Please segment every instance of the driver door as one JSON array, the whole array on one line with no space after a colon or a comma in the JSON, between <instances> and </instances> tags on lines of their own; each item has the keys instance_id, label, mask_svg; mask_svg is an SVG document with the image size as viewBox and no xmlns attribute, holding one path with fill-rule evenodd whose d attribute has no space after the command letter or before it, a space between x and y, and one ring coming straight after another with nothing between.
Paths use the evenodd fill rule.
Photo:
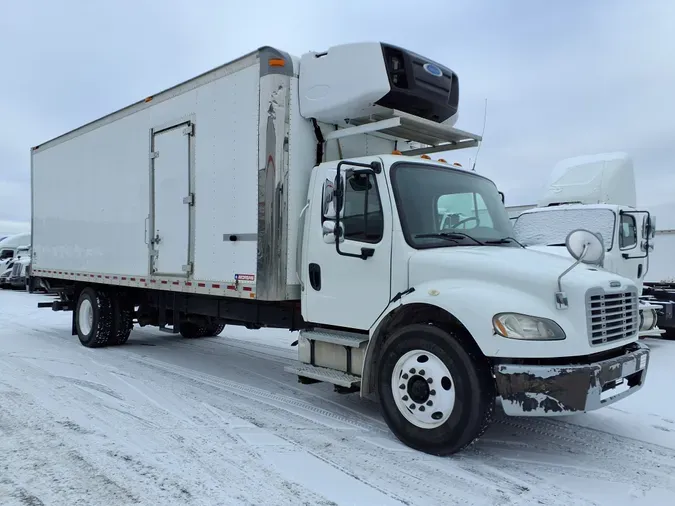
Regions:
<instances>
[{"instance_id":1,"label":"driver door","mask_svg":"<svg viewBox=\"0 0 675 506\"><path fill-rule=\"evenodd\" d=\"M323 164L317 168L318 172L306 228L307 246L302 263L304 285L303 296L303 317L310 322L362 330L369 329L388 305L391 295L392 212L387 182L382 171L376 173L367 168L367 164L340 162L340 178L336 164ZM339 223L339 241L336 246L335 223ZM378 157L372 160L381 163Z\"/></svg>"}]
</instances>

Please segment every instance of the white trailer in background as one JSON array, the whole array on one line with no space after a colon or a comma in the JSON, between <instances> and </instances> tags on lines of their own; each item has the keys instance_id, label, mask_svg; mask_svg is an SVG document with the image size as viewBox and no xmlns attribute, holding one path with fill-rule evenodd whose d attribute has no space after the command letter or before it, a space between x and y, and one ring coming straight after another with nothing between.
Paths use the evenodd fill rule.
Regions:
<instances>
[{"instance_id":1,"label":"white trailer in background","mask_svg":"<svg viewBox=\"0 0 675 506\"><path fill-rule=\"evenodd\" d=\"M565 245L566 235L578 228L584 228L601 235L606 251L602 264L602 268L634 280L642 296L644 279L649 269L651 251L654 247L655 219L648 211L641 211L636 208L636 195L633 162L626 153L604 153L595 155L574 157L560 161L553 169L543 195L535 206L516 206L507 208L514 225L515 237L528 248L569 256ZM663 332L657 325L657 313L662 309L651 296L644 294L641 299L640 312L640 335L658 337Z\"/></svg>"},{"instance_id":2,"label":"white trailer in background","mask_svg":"<svg viewBox=\"0 0 675 506\"><path fill-rule=\"evenodd\" d=\"M638 342L638 288L630 279L592 268L603 249L595 236L580 231L572 251L583 263L522 248L515 242L501 196L491 180L431 158L428 153L476 146L481 137L455 129L459 92L456 73L420 55L383 43L346 44L296 58L268 46L32 149L33 274L60 294L51 309L73 311L72 332L88 347L123 345L136 322L192 338L217 335L226 324L299 330L299 365L287 369L304 382L322 381L334 384L337 391L379 396L385 420L397 437L412 447L435 454L452 454L478 438L490 423L497 397L509 415L564 415L600 408L639 390L644 383L650 350ZM623 324L623 333L608 338L594 326L617 296L626 302L616 316Z\"/></svg>"}]
</instances>

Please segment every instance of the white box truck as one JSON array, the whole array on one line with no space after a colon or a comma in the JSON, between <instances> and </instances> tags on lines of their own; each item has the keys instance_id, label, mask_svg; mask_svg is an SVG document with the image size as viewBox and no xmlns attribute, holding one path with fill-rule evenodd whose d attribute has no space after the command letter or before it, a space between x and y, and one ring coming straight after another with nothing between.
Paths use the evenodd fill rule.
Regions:
<instances>
[{"instance_id":1,"label":"white box truck","mask_svg":"<svg viewBox=\"0 0 675 506\"><path fill-rule=\"evenodd\" d=\"M33 274L59 298L41 305L73 312L72 332L88 348L126 343L134 324L150 325L191 338L217 335L226 324L299 330L299 365L287 368L303 382L333 383L337 391L378 397L387 426L408 446L437 455L456 453L481 435L491 421L498 398L507 414L518 416L561 415L598 409L639 390L645 379L650 349L638 342L638 290L631 280L593 267L605 251L595 235L581 230L567 238L574 260L522 248L515 240L499 189L485 177L429 156L433 153L477 145L481 137L455 129L459 96L458 78L451 69L405 49L381 43L357 43L305 54L300 59L268 46L31 149ZM623 332L606 339L600 325L617 296L626 302L619 309Z\"/></svg>"}]
</instances>

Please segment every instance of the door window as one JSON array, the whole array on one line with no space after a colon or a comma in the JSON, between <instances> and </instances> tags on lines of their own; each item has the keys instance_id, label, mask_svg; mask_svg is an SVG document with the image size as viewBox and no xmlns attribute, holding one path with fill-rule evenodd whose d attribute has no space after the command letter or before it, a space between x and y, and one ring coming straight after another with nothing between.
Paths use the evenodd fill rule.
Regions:
<instances>
[{"instance_id":1,"label":"door window","mask_svg":"<svg viewBox=\"0 0 675 506\"><path fill-rule=\"evenodd\" d=\"M637 230L635 217L628 214L622 214L620 219L619 242L620 249L628 249L634 247L637 243Z\"/></svg>"},{"instance_id":2,"label":"door window","mask_svg":"<svg viewBox=\"0 0 675 506\"><path fill-rule=\"evenodd\" d=\"M344 240L349 240L368 243L377 243L381 241L383 234L384 221L382 206L378 191L376 180L374 174L352 174L346 181L344 193L344 214L340 221L344 231Z\"/></svg>"}]
</instances>

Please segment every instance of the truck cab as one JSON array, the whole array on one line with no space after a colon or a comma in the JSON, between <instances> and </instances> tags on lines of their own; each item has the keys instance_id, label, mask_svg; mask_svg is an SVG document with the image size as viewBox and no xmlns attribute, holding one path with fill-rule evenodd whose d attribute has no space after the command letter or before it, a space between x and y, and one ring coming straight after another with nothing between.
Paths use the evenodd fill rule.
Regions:
<instances>
[{"instance_id":1,"label":"truck cab","mask_svg":"<svg viewBox=\"0 0 675 506\"><path fill-rule=\"evenodd\" d=\"M490 179L429 157L391 154L326 162L315 167L310 182L307 203L302 215L302 247L297 275L302 281L302 315L309 328L302 331L298 343L301 366L286 367L304 382L328 381L340 389L378 395L385 419L396 435L410 446L434 453L452 453L467 442L455 432L444 440L432 441L431 433L444 434L452 417L472 426L471 440L484 430L483 425L491 416L491 398L498 397L506 414L516 416L552 416L592 410L618 400L642 387L648 350L638 344L638 288L631 279L601 269L596 261L605 254L602 242L588 231L602 252L594 262L579 263L579 255L565 257L522 247L516 240L498 188ZM572 377L590 387L582 393L568 388ZM456 414L455 406L474 396L463 415ZM448 215L464 216L453 221L445 219Z\"/></svg>"},{"instance_id":2,"label":"truck cab","mask_svg":"<svg viewBox=\"0 0 675 506\"><path fill-rule=\"evenodd\" d=\"M605 153L571 158L560 161L554 168L547 188L536 207L523 212L514 220L514 231L516 238L530 249L548 252L569 257L565 244L566 236L576 228L584 228L599 234L606 251L601 267L608 271L629 278L636 284L639 294L642 295L644 279L649 267L649 253L652 249L655 232L655 218L647 211L637 210L633 162L626 153ZM651 303L645 297L640 304L640 337L660 336L662 332L657 325L657 311L660 305Z\"/></svg>"}]
</instances>

